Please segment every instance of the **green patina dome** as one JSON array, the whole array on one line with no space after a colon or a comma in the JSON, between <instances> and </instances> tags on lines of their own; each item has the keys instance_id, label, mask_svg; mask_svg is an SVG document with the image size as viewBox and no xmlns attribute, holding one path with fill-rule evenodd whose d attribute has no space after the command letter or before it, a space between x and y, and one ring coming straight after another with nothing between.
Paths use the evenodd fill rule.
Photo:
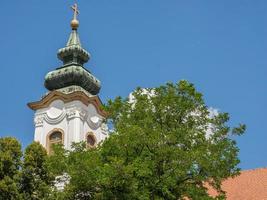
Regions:
<instances>
[{"instance_id":1,"label":"green patina dome","mask_svg":"<svg viewBox=\"0 0 267 200\"><path fill-rule=\"evenodd\" d=\"M59 49L57 55L60 60L63 61L63 65L55 70L49 72L45 77L45 82L44 84L47 89L51 91L54 90L59 89L73 85L80 86L91 94L95 95L99 93L101 86L101 84L99 80L91 74L88 70L83 67L83 64L87 62L90 58L90 54L86 50L82 48L78 34L76 29L73 29L68 41L66 47Z\"/></svg>"},{"instance_id":2,"label":"green patina dome","mask_svg":"<svg viewBox=\"0 0 267 200\"><path fill-rule=\"evenodd\" d=\"M72 32L67 43L66 47L59 49L57 54L59 59L62 60L64 65L67 64L74 62L78 63L82 65L87 62L90 58L90 54L84 49L82 48L79 37L77 31L78 30L72 30Z\"/></svg>"},{"instance_id":3,"label":"green patina dome","mask_svg":"<svg viewBox=\"0 0 267 200\"><path fill-rule=\"evenodd\" d=\"M53 90L62 88L74 85L80 86L91 94L95 95L99 93L101 87L100 85L100 81L91 74L91 73L81 66L73 64L66 67L59 68L55 70L48 73L45 77L45 87L49 90Z\"/></svg>"}]
</instances>

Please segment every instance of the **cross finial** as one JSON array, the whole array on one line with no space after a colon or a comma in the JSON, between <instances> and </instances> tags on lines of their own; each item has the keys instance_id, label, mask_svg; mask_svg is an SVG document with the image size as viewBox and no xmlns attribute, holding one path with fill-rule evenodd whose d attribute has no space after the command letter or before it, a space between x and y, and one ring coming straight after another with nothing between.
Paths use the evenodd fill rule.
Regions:
<instances>
[{"instance_id":1,"label":"cross finial","mask_svg":"<svg viewBox=\"0 0 267 200\"><path fill-rule=\"evenodd\" d=\"M71 7L74 12L74 14L73 19L76 20L77 18L77 16L79 13L78 7L76 3L72 6Z\"/></svg>"},{"instance_id":2,"label":"cross finial","mask_svg":"<svg viewBox=\"0 0 267 200\"><path fill-rule=\"evenodd\" d=\"M73 20L71 22L71 26L73 30L77 30L77 29L79 26L79 21L77 20L77 16L79 13L77 4L75 4L72 6L71 7L74 12Z\"/></svg>"}]
</instances>

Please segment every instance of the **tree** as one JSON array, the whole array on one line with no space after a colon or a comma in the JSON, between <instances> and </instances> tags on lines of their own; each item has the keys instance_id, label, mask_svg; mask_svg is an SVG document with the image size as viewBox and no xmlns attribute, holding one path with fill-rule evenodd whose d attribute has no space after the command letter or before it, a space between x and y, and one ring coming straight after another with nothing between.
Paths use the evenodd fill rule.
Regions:
<instances>
[{"instance_id":1,"label":"tree","mask_svg":"<svg viewBox=\"0 0 267 200\"><path fill-rule=\"evenodd\" d=\"M20 143L15 139L10 137L5 137L7 138L0 138L0 199L15 200L17 200L21 198L21 197L17 188L18 188L18 181L19 169L21 162L21 155L22 157L21 147Z\"/></svg>"},{"instance_id":2,"label":"tree","mask_svg":"<svg viewBox=\"0 0 267 200\"><path fill-rule=\"evenodd\" d=\"M52 187L52 182L53 178L50 173L48 167L47 162L47 158L48 158L46 150L42 146L39 142L34 142L28 146L25 150L23 163L22 166L20 184L20 191L23 195L23 198L29 200L45 199L49 197Z\"/></svg>"},{"instance_id":3,"label":"tree","mask_svg":"<svg viewBox=\"0 0 267 200\"><path fill-rule=\"evenodd\" d=\"M100 159L99 149L97 148L86 149L86 144L83 142L79 143L73 143L71 151L65 150L62 145L58 145L54 146L54 154L49 157L49 162L50 168L53 173L58 176L58 179L62 179L63 176L63 183L65 180L65 187L63 192L55 190L53 194L57 199L72 200L80 200L97 199L99 193L101 189L101 186L99 182L102 176L102 171L103 163Z\"/></svg>"},{"instance_id":4,"label":"tree","mask_svg":"<svg viewBox=\"0 0 267 200\"><path fill-rule=\"evenodd\" d=\"M114 132L109 139L106 140L101 148L101 155L107 169L110 173L106 173L103 195L105 196L109 195L114 199L120 199L120 197L126 197L122 199L182 199L184 196L192 199L211 199L207 193L205 185L208 183L217 190L223 199L224 194L220 187L221 181L229 177L239 174L238 161L238 148L235 141L229 135L239 135L243 133L245 129L244 124L231 130L227 123L229 116L227 113L220 113L217 115L211 115L209 110L203 99L202 94L196 91L193 85L184 80L176 84L169 83L163 86L156 88L143 90L139 88L133 93L134 101L118 97L114 101L110 101L106 107L107 112L111 115L109 117L114 127Z\"/></svg>"},{"instance_id":5,"label":"tree","mask_svg":"<svg viewBox=\"0 0 267 200\"><path fill-rule=\"evenodd\" d=\"M219 194L218 198L224 199L224 194L220 187L221 181L239 173L238 162L238 149L232 136L242 134L245 129L244 125L231 129L227 124L229 117L227 113L219 113L212 116L204 101L201 93L197 92L193 85L184 80L176 84L169 83L157 88L143 90L139 88L133 94L134 100L118 97L113 101L109 101L105 108L109 115L107 121L112 125L113 131L109 138L95 149L86 150L84 145L76 145L73 152L60 151L54 155L65 161L58 162L54 160L51 165L59 167L58 172L64 170L71 178L63 193L67 199L118 199L167 200L187 198L201 200L212 199L207 192L206 185L209 184L217 190Z\"/></svg>"}]
</instances>

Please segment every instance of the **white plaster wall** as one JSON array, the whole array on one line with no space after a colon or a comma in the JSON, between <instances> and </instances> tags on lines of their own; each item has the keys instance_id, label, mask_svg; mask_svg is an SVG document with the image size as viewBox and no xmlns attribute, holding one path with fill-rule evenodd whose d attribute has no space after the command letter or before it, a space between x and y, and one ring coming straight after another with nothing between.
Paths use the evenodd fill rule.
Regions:
<instances>
[{"instance_id":1,"label":"white plaster wall","mask_svg":"<svg viewBox=\"0 0 267 200\"><path fill-rule=\"evenodd\" d=\"M35 121L35 133L34 140L40 142L46 149L47 143L46 145L48 134L54 129L62 129L64 133L64 144L65 148L70 150L72 142L77 142L86 141L86 136L89 132L94 134L96 138L98 143L105 139L109 135L105 124L103 124L103 117L97 113L97 110L93 104L85 105L79 101L73 101L65 104L62 100L55 100L46 108L37 110L35 114L34 123Z\"/></svg>"}]
</instances>

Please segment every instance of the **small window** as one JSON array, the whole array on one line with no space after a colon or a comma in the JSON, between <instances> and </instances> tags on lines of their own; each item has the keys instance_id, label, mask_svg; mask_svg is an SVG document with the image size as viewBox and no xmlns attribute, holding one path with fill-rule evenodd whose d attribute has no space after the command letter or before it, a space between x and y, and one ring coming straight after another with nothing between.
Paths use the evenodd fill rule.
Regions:
<instances>
[{"instance_id":1,"label":"small window","mask_svg":"<svg viewBox=\"0 0 267 200\"><path fill-rule=\"evenodd\" d=\"M57 142L62 140L62 133L60 132L55 132L51 134L50 137L50 142Z\"/></svg>"},{"instance_id":2,"label":"small window","mask_svg":"<svg viewBox=\"0 0 267 200\"><path fill-rule=\"evenodd\" d=\"M87 144L87 148L91 148L96 146L96 139L94 135L90 134L87 136L87 142L86 140Z\"/></svg>"},{"instance_id":3,"label":"small window","mask_svg":"<svg viewBox=\"0 0 267 200\"><path fill-rule=\"evenodd\" d=\"M48 152L49 154L53 153L53 145L58 144L63 144L63 136L62 132L58 131L56 131L54 132L49 135L48 148Z\"/></svg>"}]
</instances>

